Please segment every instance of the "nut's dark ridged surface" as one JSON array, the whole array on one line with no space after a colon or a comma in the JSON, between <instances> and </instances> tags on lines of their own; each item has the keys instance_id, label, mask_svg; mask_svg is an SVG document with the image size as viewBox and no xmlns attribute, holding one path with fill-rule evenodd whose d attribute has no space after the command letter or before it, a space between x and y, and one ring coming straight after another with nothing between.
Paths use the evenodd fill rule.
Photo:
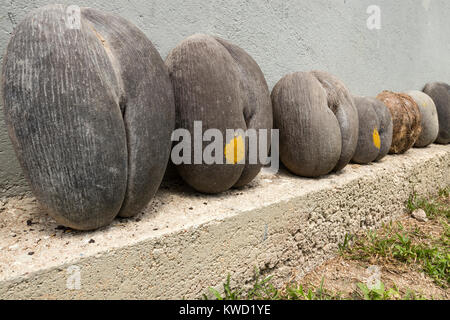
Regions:
<instances>
[{"instance_id":1,"label":"nut's dark ridged surface","mask_svg":"<svg viewBox=\"0 0 450 320\"><path fill-rule=\"evenodd\" d=\"M272 92L272 101L274 113L274 127L280 130L280 158L284 165L296 175L308 177L317 177L331 172L340 170L346 166L353 156L357 145L358 133L358 115L353 99L348 90L340 80L333 76L324 72L315 71L307 73L301 72L286 75L277 83Z\"/></svg>"},{"instance_id":2,"label":"nut's dark ridged surface","mask_svg":"<svg viewBox=\"0 0 450 320\"><path fill-rule=\"evenodd\" d=\"M242 49L222 39L202 34L196 34L185 39L172 50L166 59L166 63L174 88L176 111L176 127L187 129L193 138L194 130L194 121L201 121L203 132L209 129L218 129L223 137L223 148L231 141L226 141L226 130L267 129L269 134L272 127L272 109L269 91L264 76L256 62ZM250 165L248 160L249 144L245 143L246 162L241 164L181 164L176 167L182 179L198 191L206 193L219 193L234 187L239 187L251 182L261 169L261 165ZM202 152L211 142L204 142L201 148ZM194 161L194 148L192 148L191 161ZM226 163L225 153L222 162Z\"/></svg>"},{"instance_id":3,"label":"nut's dark ridged surface","mask_svg":"<svg viewBox=\"0 0 450 320\"><path fill-rule=\"evenodd\" d=\"M439 125L439 133L437 138L435 142L441 144L446 144L450 143L450 85L446 83L440 82L428 83L424 88L423 92L430 96L433 100L437 109Z\"/></svg>"},{"instance_id":4,"label":"nut's dark ridged surface","mask_svg":"<svg viewBox=\"0 0 450 320\"><path fill-rule=\"evenodd\" d=\"M352 161L359 164L367 164L374 161L379 161L387 155L391 146L392 140L393 125L390 113L386 106L380 101L372 97L354 97L355 104L357 108L359 120L359 135L357 147L354 155Z\"/></svg>"},{"instance_id":5,"label":"nut's dark ridged surface","mask_svg":"<svg viewBox=\"0 0 450 320\"><path fill-rule=\"evenodd\" d=\"M80 28L69 28L68 23L67 7L62 5L51 5L33 11L16 29L10 42L4 59L2 88L7 126L14 148L35 195L57 222L65 226L82 230L91 230L107 225L119 214L126 216L137 214L148 202L158 187L163 176L170 150L170 134L174 124L173 92L162 60L148 39L136 28L126 20L92 9L82 8L80 14Z\"/></svg>"}]
</instances>

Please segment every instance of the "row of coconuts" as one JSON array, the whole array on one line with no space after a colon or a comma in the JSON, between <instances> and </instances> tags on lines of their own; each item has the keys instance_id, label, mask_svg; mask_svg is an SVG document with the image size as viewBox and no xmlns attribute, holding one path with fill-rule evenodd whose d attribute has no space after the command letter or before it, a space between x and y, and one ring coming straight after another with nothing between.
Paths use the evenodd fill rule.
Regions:
<instances>
[{"instance_id":1,"label":"row of coconuts","mask_svg":"<svg viewBox=\"0 0 450 320\"><path fill-rule=\"evenodd\" d=\"M219 129L225 137L225 129L279 129L281 162L294 174L307 177L317 177L343 168L351 161L363 164L379 160L389 153L403 153L413 146L423 147L434 142L445 144L450 143L450 86L444 83L427 84L422 92L414 91L406 93L381 92L376 98L353 97L342 82L328 73L316 71L291 73L282 78L270 93L263 74L255 61L241 48L222 39L207 35L195 35L186 39L170 52L165 62L147 37L131 23L117 16L82 7L79 28L69 27L66 6L51 5L32 12L16 28L7 48L2 71L2 93L6 124L19 161L36 197L49 214L60 224L79 230L91 230L107 225L116 217L131 217L141 212L157 191L165 173L172 147L171 134L175 128L184 128L192 132L194 121L202 121L204 131L210 128ZM178 174L194 189L207 193L217 193L248 184L258 175L262 165L246 164L231 165L207 164L195 165L183 164L177 166Z\"/></svg>"},{"instance_id":2,"label":"row of coconuts","mask_svg":"<svg viewBox=\"0 0 450 320\"><path fill-rule=\"evenodd\" d=\"M412 147L425 147L433 143L448 144L450 140L450 86L445 83L429 83L420 91L410 91L406 93L397 93L383 90L377 97L354 97L339 79L325 72L313 71L308 73L300 72L287 75L277 83L272 92L274 127L280 129L280 157L283 164L296 175L308 177L316 177L342 169L351 161L358 164L366 164L380 160L388 154L403 154Z\"/></svg>"}]
</instances>

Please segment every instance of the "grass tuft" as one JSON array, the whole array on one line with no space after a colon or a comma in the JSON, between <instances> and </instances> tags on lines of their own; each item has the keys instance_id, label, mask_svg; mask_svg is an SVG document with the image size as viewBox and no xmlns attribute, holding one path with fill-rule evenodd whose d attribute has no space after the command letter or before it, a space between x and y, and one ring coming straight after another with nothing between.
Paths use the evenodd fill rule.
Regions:
<instances>
[{"instance_id":1,"label":"grass tuft","mask_svg":"<svg viewBox=\"0 0 450 320\"><path fill-rule=\"evenodd\" d=\"M357 289L346 296L339 292L334 292L329 290L324 287L324 280L322 279L320 286L316 287L311 286L307 287L298 284L294 285L289 285L282 290L276 289L271 283L271 277L262 279L257 274L252 289L245 292L243 289L236 288L232 288L230 284L231 279L229 274L226 280L223 284L223 294L213 288L209 288L210 292L215 300L226 300L230 301L243 300L337 300L421 300L425 299L419 294L411 290L407 289L403 297L397 287L387 288L381 281L377 288L369 288L365 283L357 283ZM208 295L203 295L203 300L208 300Z\"/></svg>"},{"instance_id":2,"label":"grass tuft","mask_svg":"<svg viewBox=\"0 0 450 320\"><path fill-rule=\"evenodd\" d=\"M410 213L417 209L423 209L426 213L428 217L441 225L442 232L439 238L434 238L428 235L417 226L411 230L406 230L404 226L399 222L386 224L378 231L370 231L358 238L350 248L347 243L347 236L342 245L339 246L341 255L353 260L369 261L375 258L381 258L406 264L419 264L422 271L433 279L435 283L444 288L448 288L450 284L450 255L449 251L450 243L450 230L449 226L450 212L450 207L448 203L449 188L439 191L439 197L431 200L419 197L415 194L410 197L406 205L408 212Z\"/></svg>"}]
</instances>

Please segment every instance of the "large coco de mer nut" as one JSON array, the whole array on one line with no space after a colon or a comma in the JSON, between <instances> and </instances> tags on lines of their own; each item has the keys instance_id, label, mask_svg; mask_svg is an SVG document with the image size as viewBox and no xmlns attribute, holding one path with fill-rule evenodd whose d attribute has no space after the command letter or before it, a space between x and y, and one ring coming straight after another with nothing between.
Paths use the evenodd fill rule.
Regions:
<instances>
[{"instance_id":1,"label":"large coco de mer nut","mask_svg":"<svg viewBox=\"0 0 450 320\"><path fill-rule=\"evenodd\" d=\"M440 82L428 83L424 88L423 92L430 96L434 102L437 110L438 115L439 127L439 133L437 139L434 141L439 144L446 144L450 143L450 85L446 83Z\"/></svg>"},{"instance_id":2,"label":"large coco de mer nut","mask_svg":"<svg viewBox=\"0 0 450 320\"><path fill-rule=\"evenodd\" d=\"M359 97L355 96L354 99L355 105L358 111L359 123L359 135L357 147L354 155L352 161L359 164L367 164L374 161L378 161L385 157L388 153L392 142L393 124L391 115L387 107L380 101L372 97Z\"/></svg>"},{"instance_id":3,"label":"large coco de mer nut","mask_svg":"<svg viewBox=\"0 0 450 320\"><path fill-rule=\"evenodd\" d=\"M230 163L226 158L227 146L236 142L226 140L226 129L232 130L267 129L267 151L270 147L270 131L273 125L272 109L269 90L263 74L256 62L241 48L223 39L203 34L196 34L185 39L171 51L165 60L174 89L176 112L176 128L187 129L194 140L194 121L201 121L203 130L214 129L219 130L223 137L223 163L205 164L183 163L176 166L178 173L186 183L198 191L213 194L222 192L234 187L241 187L252 181L258 174L262 166L258 164L250 164L248 155L249 151L248 139L240 146L245 145L245 163ZM202 153L210 142L203 142ZM193 147L190 161L194 159Z\"/></svg>"},{"instance_id":4,"label":"large coco de mer nut","mask_svg":"<svg viewBox=\"0 0 450 320\"><path fill-rule=\"evenodd\" d=\"M422 131L421 122L422 117L418 106L411 96L401 93L397 93L389 91L383 91L376 97L387 106L391 114L393 123L393 135L391 147L389 151L390 154L402 154L409 150L417 141Z\"/></svg>"},{"instance_id":5,"label":"large coco de mer nut","mask_svg":"<svg viewBox=\"0 0 450 320\"><path fill-rule=\"evenodd\" d=\"M5 117L10 137L17 155L36 197L59 224L79 230L91 230L107 225L117 216L128 217L138 214L145 207L157 190L164 174L170 153L171 135L175 121L174 98L169 76L162 59L148 38L137 28L122 18L90 8L81 8L77 28L73 26L67 7L62 5L51 5L33 11L17 27L10 41L4 58L2 87Z\"/></svg>"},{"instance_id":6,"label":"large coco de mer nut","mask_svg":"<svg viewBox=\"0 0 450 320\"><path fill-rule=\"evenodd\" d=\"M422 130L420 135L414 146L420 148L426 147L431 144L437 139L439 131L439 123L437 111L436 107L431 97L424 93L420 91L413 90L405 93L414 99L419 108L421 115L421 124Z\"/></svg>"},{"instance_id":7,"label":"large coco de mer nut","mask_svg":"<svg viewBox=\"0 0 450 320\"><path fill-rule=\"evenodd\" d=\"M334 76L320 71L298 72L286 75L276 84L272 92L272 102L274 114L274 128L280 129L280 157L283 164L294 174L307 177L316 177L327 174L334 170L339 171L347 165L353 156L358 142L358 115L351 94L342 82Z\"/></svg>"}]
</instances>

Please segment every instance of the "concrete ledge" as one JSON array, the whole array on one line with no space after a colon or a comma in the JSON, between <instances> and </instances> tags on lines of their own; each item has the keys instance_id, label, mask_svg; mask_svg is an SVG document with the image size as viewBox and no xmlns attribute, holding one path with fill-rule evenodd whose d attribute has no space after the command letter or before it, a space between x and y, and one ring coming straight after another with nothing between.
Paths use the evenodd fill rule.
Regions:
<instances>
[{"instance_id":1,"label":"concrete ledge","mask_svg":"<svg viewBox=\"0 0 450 320\"><path fill-rule=\"evenodd\" d=\"M162 187L155 199L139 217L129 220L117 220L110 227L90 233L62 231L38 206L33 198L12 198L0 205L0 299L36 299L55 298L59 299L128 298L152 299L199 298L209 286L219 286L230 272L235 281L245 285L251 279L257 266L264 275L276 274L275 282L282 283L300 277L335 254L338 243L342 242L346 233L379 226L383 221L394 219L404 210L404 204L411 193L430 194L450 184L450 146L433 145L425 149L412 149L404 155L387 157L379 163L364 166L350 165L341 173L318 179L307 179L295 177L283 171L274 176L264 172L249 186L242 190L234 190L218 196L208 196L195 193L181 184ZM82 287L78 290L69 290L66 285L71 273L68 268L75 265L80 269Z\"/></svg>"}]
</instances>

